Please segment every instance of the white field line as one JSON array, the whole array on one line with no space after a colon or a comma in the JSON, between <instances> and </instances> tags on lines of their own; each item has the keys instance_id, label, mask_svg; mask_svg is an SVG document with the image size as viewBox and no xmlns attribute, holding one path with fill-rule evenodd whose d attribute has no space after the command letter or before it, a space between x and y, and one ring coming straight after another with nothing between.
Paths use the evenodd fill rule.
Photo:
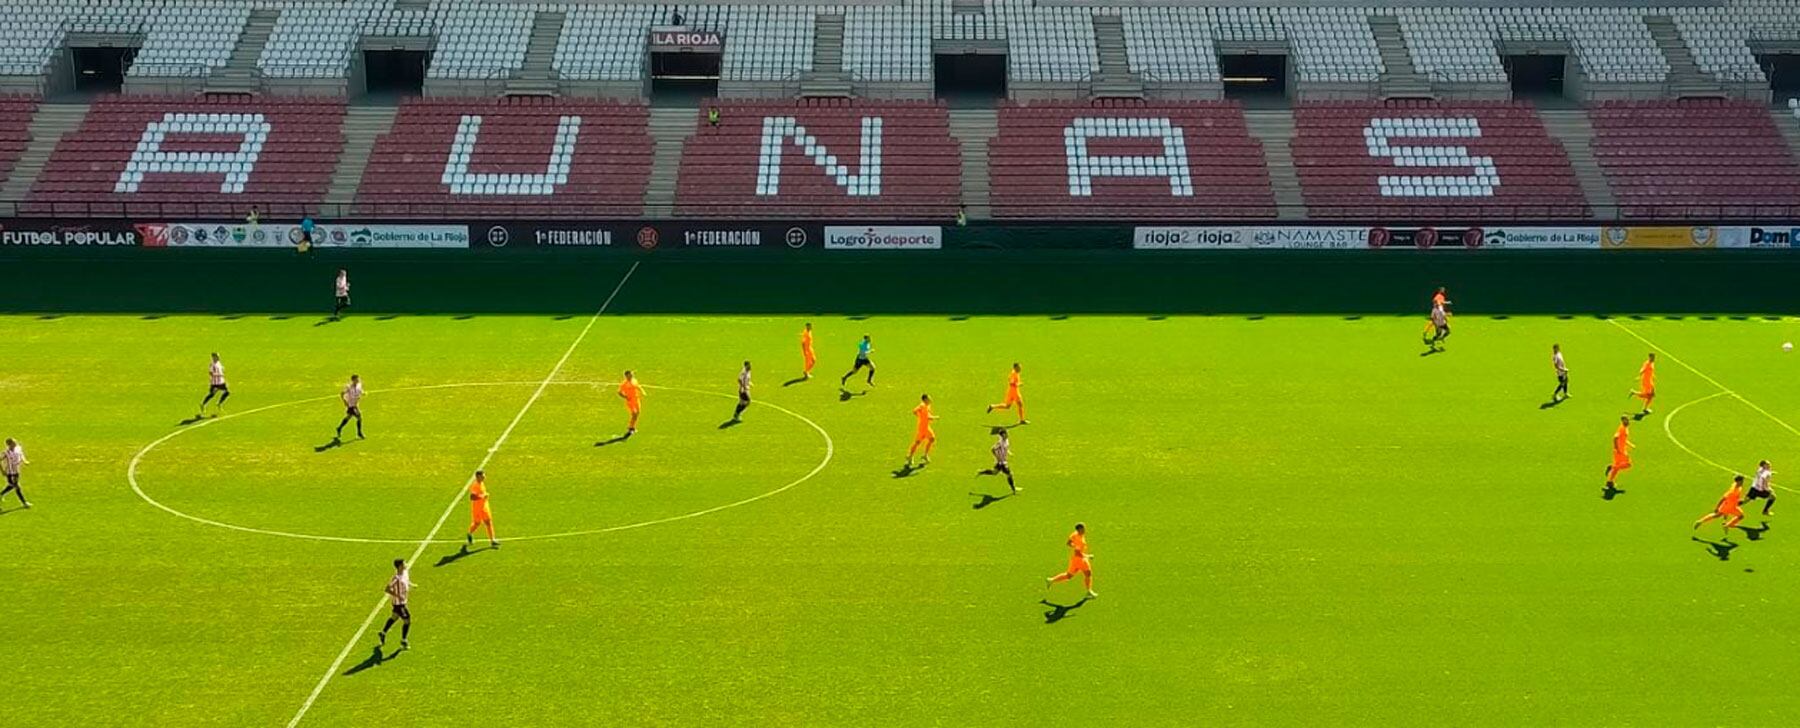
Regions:
<instances>
[{"instance_id":1,"label":"white field line","mask_svg":"<svg viewBox=\"0 0 1800 728\"><path fill-rule=\"evenodd\" d=\"M1702 462L1732 474L1743 474L1738 470L1718 463L1701 455L1681 442L1673 433L1671 424L1677 414L1689 406L1710 400L1720 396L1729 396L1756 411L1795 435L1800 437L1800 430L1724 385L1715 379L1682 360L1673 353L1651 341L1614 319L1606 319L1612 324L1677 364L1705 380L1719 390L1713 394L1684 403L1668 414L1663 420L1664 430L1668 438L1681 449ZM1777 485L1778 489L1791 492L1800 492L1796 489Z\"/></svg>"},{"instance_id":2,"label":"white field line","mask_svg":"<svg viewBox=\"0 0 1800 728\"><path fill-rule=\"evenodd\" d=\"M175 430L146 445L132 459L127 468L127 480L136 495L150 505L168 514L203 525L258 535L325 542L371 544L417 544L416 539L339 536L303 533L245 526L187 513L157 500L138 482L137 473L141 460L156 448L179 435L216 423L285 407L337 399L334 394L263 406L200 422L190 427ZM829 433L812 419L781 406L757 399L752 405L772 409L801 421L820 435L826 446L824 458L804 475L773 490L730 503L681 514L627 524L544 534L515 535L508 538L509 542L557 539L610 533L682 521L745 505L778 495L806 482L823 470L834 457L835 445ZM530 386L537 383L528 381L435 384L370 390L370 395L398 392L496 386ZM665 385L642 385L647 389L683 392L736 400L736 394ZM602 386L613 382L563 380L552 382L552 386ZM456 544L463 540L433 538L431 544Z\"/></svg>"},{"instance_id":3,"label":"white field line","mask_svg":"<svg viewBox=\"0 0 1800 728\"><path fill-rule=\"evenodd\" d=\"M557 376L603 314L639 267L641 261L634 262L554 366L515 415L474 469L483 470ZM387 600L385 593L377 602L322 676L287 725L291 728L299 724L355 647L360 643ZM421 538L407 562L408 568L420 558L435 536L462 500L467 488L466 481L456 492L428 532Z\"/></svg>"}]
</instances>

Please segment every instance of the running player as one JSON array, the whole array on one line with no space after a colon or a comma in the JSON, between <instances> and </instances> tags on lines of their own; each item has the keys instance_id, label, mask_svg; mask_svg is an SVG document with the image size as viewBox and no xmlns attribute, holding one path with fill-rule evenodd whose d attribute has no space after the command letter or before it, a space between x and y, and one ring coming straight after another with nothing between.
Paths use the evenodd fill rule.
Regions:
<instances>
[{"instance_id":1,"label":"running player","mask_svg":"<svg viewBox=\"0 0 1800 728\"><path fill-rule=\"evenodd\" d=\"M635 434L636 428L641 410L641 402L644 395L642 387L637 380L631 370L626 370L618 389L618 395L624 402L629 415L628 429L624 437L629 437Z\"/></svg>"},{"instance_id":2,"label":"running player","mask_svg":"<svg viewBox=\"0 0 1800 728\"><path fill-rule=\"evenodd\" d=\"M1724 528L1725 536L1729 538L1730 529L1738 525L1745 518L1741 506L1743 494L1744 475L1735 475L1731 484L1713 510L1696 521L1692 526L1696 530L1705 523L1718 518L1725 518Z\"/></svg>"},{"instance_id":3,"label":"running player","mask_svg":"<svg viewBox=\"0 0 1800 728\"><path fill-rule=\"evenodd\" d=\"M0 455L0 472L4 472L5 487L0 490L0 500L6 493L11 492L16 494L24 508L30 508L31 504L26 500L20 485L21 468L30 462L25 456L23 449L16 439L8 438L5 442L5 450Z\"/></svg>"},{"instance_id":4,"label":"running player","mask_svg":"<svg viewBox=\"0 0 1800 728\"><path fill-rule=\"evenodd\" d=\"M872 344L870 336L865 333L858 345L855 362L852 369L841 377L840 386L844 385L849 377L866 367L869 371L866 380L868 385L872 387L876 369L870 358L872 351Z\"/></svg>"},{"instance_id":5,"label":"running player","mask_svg":"<svg viewBox=\"0 0 1800 728\"><path fill-rule=\"evenodd\" d=\"M1426 342L1434 350L1440 350L1439 344L1445 340L1450 334L1450 328L1448 324L1448 313L1442 304L1435 304L1432 308L1430 314L1430 327L1433 336Z\"/></svg>"},{"instance_id":6,"label":"running player","mask_svg":"<svg viewBox=\"0 0 1800 728\"><path fill-rule=\"evenodd\" d=\"M405 559L394 559L395 574L390 579L384 591L389 596L391 604L391 613L379 634L379 643L384 644L389 630L397 619L402 621L401 649L409 649L408 641L411 623L410 610L408 604L409 592L413 585L411 581L408 567Z\"/></svg>"},{"instance_id":7,"label":"running player","mask_svg":"<svg viewBox=\"0 0 1800 728\"><path fill-rule=\"evenodd\" d=\"M1606 469L1606 479L1605 488L1609 490L1616 490L1614 484L1616 480L1623 471L1632 467L1629 451L1636 446L1629 441L1629 434L1630 416L1621 416L1619 427L1616 431L1612 441L1612 462Z\"/></svg>"},{"instance_id":8,"label":"running player","mask_svg":"<svg viewBox=\"0 0 1800 728\"><path fill-rule=\"evenodd\" d=\"M1558 402L1568 397L1568 369L1559 344L1553 344L1552 350L1553 354L1552 361L1558 384L1552 395L1552 402Z\"/></svg>"},{"instance_id":9,"label":"running player","mask_svg":"<svg viewBox=\"0 0 1800 728\"><path fill-rule=\"evenodd\" d=\"M1428 322L1423 333L1427 336L1432 336L1436 327L1437 309L1446 309L1447 318L1447 306L1452 303L1446 298L1446 287L1440 286L1432 295L1430 308L1432 321ZM1431 343L1430 338L1426 342Z\"/></svg>"},{"instance_id":10,"label":"running player","mask_svg":"<svg viewBox=\"0 0 1800 728\"><path fill-rule=\"evenodd\" d=\"M334 284L334 291L335 301L332 319L337 320L341 318L341 314L344 309L350 306L350 286L346 269L338 269Z\"/></svg>"},{"instance_id":11,"label":"running player","mask_svg":"<svg viewBox=\"0 0 1800 728\"><path fill-rule=\"evenodd\" d=\"M1651 414L1650 406L1655 395L1655 352L1650 352L1640 370L1640 386L1638 390L1631 391L1628 396L1639 398L1643 401L1642 415Z\"/></svg>"},{"instance_id":12,"label":"running player","mask_svg":"<svg viewBox=\"0 0 1800 728\"><path fill-rule=\"evenodd\" d=\"M1772 516L1772 507L1776 499L1771 481L1773 473L1769 460L1760 461L1745 499L1746 501L1765 500L1762 510L1762 516Z\"/></svg>"},{"instance_id":13,"label":"running player","mask_svg":"<svg viewBox=\"0 0 1800 728\"><path fill-rule=\"evenodd\" d=\"M988 414L997 409L1004 410L1012 409L1016 404L1019 424L1028 424L1025 415L1025 409L1020 391L1021 381L1021 368L1019 363L1014 362L1008 377L1008 386L1003 403L988 406L987 410Z\"/></svg>"},{"instance_id":14,"label":"running player","mask_svg":"<svg viewBox=\"0 0 1800 728\"><path fill-rule=\"evenodd\" d=\"M817 361L817 357L814 348L812 322L806 322L800 337L800 345L803 362L803 379L811 379L813 369Z\"/></svg>"},{"instance_id":15,"label":"running player","mask_svg":"<svg viewBox=\"0 0 1800 728\"><path fill-rule=\"evenodd\" d=\"M1046 589L1059 582L1071 580L1076 573L1083 574L1087 597L1091 598L1099 596L1093 589L1093 576L1091 560L1094 556L1088 550L1085 538L1085 525L1077 522L1066 543L1072 549L1067 570L1057 575L1046 578Z\"/></svg>"},{"instance_id":16,"label":"running player","mask_svg":"<svg viewBox=\"0 0 1800 728\"><path fill-rule=\"evenodd\" d=\"M484 526L492 548L500 548L500 543L496 541L489 503L490 496L485 485L484 471L479 470L474 473L474 478L469 487L469 495L471 503L471 524L466 535L466 547L473 544L473 535L477 528Z\"/></svg>"},{"instance_id":17,"label":"running player","mask_svg":"<svg viewBox=\"0 0 1800 728\"><path fill-rule=\"evenodd\" d=\"M920 445L924 444L924 452L921 461L921 465L930 464L930 453L935 442L935 434L931 426L931 422L939 418L932 413L931 399L928 394L921 395L921 401L913 410L916 420L915 438L909 450L906 463L907 467L911 467L913 458Z\"/></svg>"},{"instance_id":18,"label":"running player","mask_svg":"<svg viewBox=\"0 0 1800 728\"><path fill-rule=\"evenodd\" d=\"M354 418L356 422L357 435L358 439L364 439L363 426L363 417L360 411L360 401L364 395L364 387L358 375L353 374L348 384L342 392L340 398L345 407L345 414L337 428L334 440L341 438L343 428Z\"/></svg>"},{"instance_id":19,"label":"running player","mask_svg":"<svg viewBox=\"0 0 1800 728\"><path fill-rule=\"evenodd\" d=\"M1007 428L995 427L992 432L998 438L992 448L995 464L989 469L981 471L978 475L987 475L1004 474L1012 493L1016 494L1020 489L1016 487L1013 474L1009 466L1010 448L1009 434Z\"/></svg>"},{"instance_id":20,"label":"running player","mask_svg":"<svg viewBox=\"0 0 1800 728\"><path fill-rule=\"evenodd\" d=\"M742 369L738 378L738 401L731 420L733 422L741 421L741 415L750 404L751 400L752 374L750 361L745 361Z\"/></svg>"},{"instance_id":21,"label":"running player","mask_svg":"<svg viewBox=\"0 0 1800 728\"><path fill-rule=\"evenodd\" d=\"M219 395L217 406L217 413L222 415L223 405L230 395L230 393L219 353L212 353L209 371L209 391L201 403L198 416L203 416L205 408L215 395Z\"/></svg>"}]
</instances>

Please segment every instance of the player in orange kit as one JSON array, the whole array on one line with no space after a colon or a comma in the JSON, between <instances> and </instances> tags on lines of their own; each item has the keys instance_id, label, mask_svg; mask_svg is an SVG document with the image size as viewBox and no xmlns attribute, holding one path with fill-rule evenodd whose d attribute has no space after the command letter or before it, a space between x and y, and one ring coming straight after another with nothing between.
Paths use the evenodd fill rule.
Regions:
<instances>
[{"instance_id":1,"label":"player in orange kit","mask_svg":"<svg viewBox=\"0 0 1800 728\"><path fill-rule=\"evenodd\" d=\"M1606 469L1606 479L1605 488L1608 492L1617 490L1614 485L1615 481L1623 471L1633 466L1628 452L1636 446L1629 441L1629 431L1630 417L1621 415L1619 427L1616 431L1612 443L1612 462Z\"/></svg>"},{"instance_id":2,"label":"player in orange kit","mask_svg":"<svg viewBox=\"0 0 1800 728\"><path fill-rule=\"evenodd\" d=\"M1008 386L1003 403L989 405L986 412L990 413L996 409L1005 410L1012 409L1016 404L1019 424L1028 424L1025 415L1025 409L1020 391L1021 381L1021 364L1014 362L1008 378Z\"/></svg>"},{"instance_id":3,"label":"player in orange kit","mask_svg":"<svg viewBox=\"0 0 1800 728\"><path fill-rule=\"evenodd\" d=\"M939 418L932 413L931 399L928 394L923 394L920 403L914 408L913 413L916 418L915 438L909 450L906 463L906 467L911 467L914 455L922 443L924 450L921 465L930 463L930 453L935 442L935 434L931 426L931 422Z\"/></svg>"},{"instance_id":4,"label":"player in orange kit","mask_svg":"<svg viewBox=\"0 0 1800 728\"><path fill-rule=\"evenodd\" d=\"M806 322L800 337L800 345L803 362L803 378L809 380L812 376L812 371L817 361L817 357L814 348L814 343L812 327L812 323Z\"/></svg>"},{"instance_id":5,"label":"player in orange kit","mask_svg":"<svg viewBox=\"0 0 1800 728\"><path fill-rule=\"evenodd\" d=\"M1730 529L1738 525L1744 518L1741 503L1744 491L1744 475L1734 475L1732 483L1712 511L1694 522L1693 527L1696 530L1706 522L1719 518L1725 518L1724 529L1727 539Z\"/></svg>"},{"instance_id":6,"label":"player in orange kit","mask_svg":"<svg viewBox=\"0 0 1800 728\"><path fill-rule=\"evenodd\" d=\"M624 437L634 436L641 411L641 402L644 395L642 386L638 382L631 370L626 370L618 389L618 395L624 400L626 408L630 416L628 424L628 429Z\"/></svg>"},{"instance_id":7,"label":"player in orange kit","mask_svg":"<svg viewBox=\"0 0 1800 728\"><path fill-rule=\"evenodd\" d=\"M1655 352L1650 352L1640 370L1640 389L1629 392L1629 396L1643 399L1643 408L1640 416L1652 413L1650 407L1655 395Z\"/></svg>"},{"instance_id":8,"label":"player in orange kit","mask_svg":"<svg viewBox=\"0 0 1800 728\"><path fill-rule=\"evenodd\" d=\"M1057 575L1046 578L1046 589L1059 582L1071 580L1076 573L1083 574L1087 597L1098 597L1093 588L1093 576L1091 562L1093 555L1088 550L1085 538L1085 524L1077 522L1066 543L1072 549L1067 570Z\"/></svg>"},{"instance_id":9,"label":"player in orange kit","mask_svg":"<svg viewBox=\"0 0 1800 728\"><path fill-rule=\"evenodd\" d=\"M500 544L496 539L489 504L489 495L486 488L484 471L479 470L474 473L474 479L469 488L469 496L471 503L471 524L466 535L466 547L473 544L473 535L478 528L484 526L492 548L499 548Z\"/></svg>"}]
</instances>

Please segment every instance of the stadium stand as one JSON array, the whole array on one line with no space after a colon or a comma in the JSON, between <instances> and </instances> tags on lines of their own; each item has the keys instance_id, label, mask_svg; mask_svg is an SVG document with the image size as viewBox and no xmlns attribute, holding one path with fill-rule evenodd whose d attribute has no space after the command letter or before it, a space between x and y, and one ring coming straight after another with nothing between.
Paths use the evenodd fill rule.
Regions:
<instances>
[{"instance_id":1,"label":"stadium stand","mask_svg":"<svg viewBox=\"0 0 1800 728\"><path fill-rule=\"evenodd\" d=\"M390 132L377 140L357 194L357 214L385 217L436 217L463 215L519 215L535 217L640 216L650 169L652 144L645 130L649 112L641 104L538 98L508 100L416 99L403 105Z\"/></svg>"},{"instance_id":2,"label":"stadium stand","mask_svg":"<svg viewBox=\"0 0 1800 728\"><path fill-rule=\"evenodd\" d=\"M676 215L695 217L792 217L835 219L946 219L954 215L960 190L961 152L949 134L947 110L935 102L853 102L833 100L806 102L772 101L720 101L721 119L717 127L702 123L682 152L675 203Z\"/></svg>"},{"instance_id":3,"label":"stadium stand","mask_svg":"<svg viewBox=\"0 0 1800 728\"><path fill-rule=\"evenodd\" d=\"M1598 82L1633 83L1661 82L1667 77L1669 66L1641 17L1652 11L1633 7L1482 8L1450 7L1375 8L1376 13L1397 15L1417 69L1443 81L1506 83L1507 76L1499 54L1499 42L1567 43L1589 79Z\"/></svg>"},{"instance_id":4,"label":"stadium stand","mask_svg":"<svg viewBox=\"0 0 1800 728\"><path fill-rule=\"evenodd\" d=\"M218 215L243 216L254 207L267 214L297 215L310 212L321 200L344 145L341 129L346 105L343 99L296 97L251 99L244 97L171 97L138 95L106 97L94 103L79 130L60 141L22 209L22 213L64 216L149 215L153 216Z\"/></svg>"},{"instance_id":5,"label":"stadium stand","mask_svg":"<svg viewBox=\"0 0 1800 728\"><path fill-rule=\"evenodd\" d=\"M1189 219L1202 217L1239 219L1275 217L1275 201L1260 144L1250 137L1241 107L1233 102L1103 102L1075 103L1006 104L999 111L999 134L990 144L992 203L995 218L1084 218Z\"/></svg>"},{"instance_id":6,"label":"stadium stand","mask_svg":"<svg viewBox=\"0 0 1800 728\"><path fill-rule=\"evenodd\" d=\"M16 96L0 96L0 181L8 178L31 139L29 127L38 106L38 99L34 97Z\"/></svg>"},{"instance_id":7,"label":"stadium stand","mask_svg":"<svg viewBox=\"0 0 1800 728\"><path fill-rule=\"evenodd\" d=\"M1608 101L1588 111L1595 132L1594 149L1619 204L1621 218L1741 218L1800 215L1800 166L1766 106L1750 102L1719 100L1685 100L1677 101Z\"/></svg>"},{"instance_id":8,"label":"stadium stand","mask_svg":"<svg viewBox=\"0 0 1800 728\"><path fill-rule=\"evenodd\" d=\"M1367 83L1377 81L1385 69L1364 9L1348 8L1197 7L1161 6L1153 7L1127 7L1122 10L1132 71L1150 73L1156 80L1183 83L1219 81L1217 41L1289 43L1297 77L1304 81Z\"/></svg>"},{"instance_id":9,"label":"stadium stand","mask_svg":"<svg viewBox=\"0 0 1800 728\"><path fill-rule=\"evenodd\" d=\"M1297 108L1293 154L1310 217L1327 219L1396 215L1422 216L1472 214L1495 219L1585 218L1589 212L1565 149L1550 136L1531 105L1511 102L1379 102L1347 101L1310 103Z\"/></svg>"}]
</instances>

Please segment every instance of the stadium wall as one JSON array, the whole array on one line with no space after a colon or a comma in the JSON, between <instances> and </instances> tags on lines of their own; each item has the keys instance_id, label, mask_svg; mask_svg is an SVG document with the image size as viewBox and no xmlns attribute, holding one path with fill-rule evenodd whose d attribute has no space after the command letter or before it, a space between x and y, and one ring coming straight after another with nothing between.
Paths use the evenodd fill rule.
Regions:
<instances>
[{"instance_id":1,"label":"stadium wall","mask_svg":"<svg viewBox=\"0 0 1800 728\"><path fill-rule=\"evenodd\" d=\"M270 241L293 225L208 223L206 240L171 241L179 223L10 221L0 227L0 262L9 273L0 293L0 311L16 314L117 313L152 315L171 313L306 315L329 308L329 280L339 266L352 270L358 315L587 313L630 261L645 262L618 312L1006 314L1254 314L1421 315L1422 291L1451 285L1464 314L1796 315L1800 306L1786 288L1800 273L1800 225L1740 226L1603 227L1155 226L1035 224L966 227L597 223L587 227L504 221L423 225L323 222L314 231L329 242L306 253Z\"/></svg>"}]
</instances>

